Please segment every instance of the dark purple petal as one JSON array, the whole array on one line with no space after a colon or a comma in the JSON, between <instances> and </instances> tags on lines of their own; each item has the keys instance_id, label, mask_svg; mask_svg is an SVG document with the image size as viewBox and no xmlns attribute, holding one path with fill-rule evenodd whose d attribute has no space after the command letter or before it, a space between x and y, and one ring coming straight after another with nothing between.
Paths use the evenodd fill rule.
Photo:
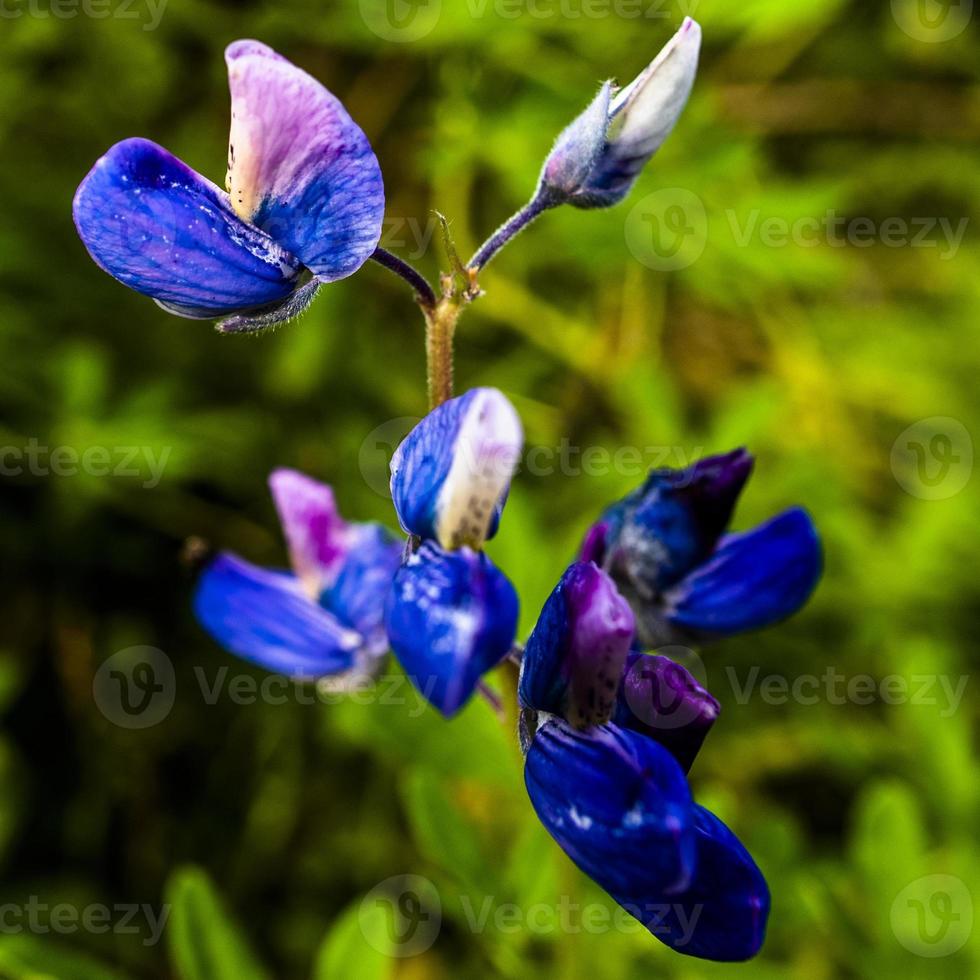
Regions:
<instances>
[{"instance_id":1,"label":"dark purple petal","mask_svg":"<svg viewBox=\"0 0 980 980\"><path fill-rule=\"evenodd\" d=\"M438 541L444 548L478 547L495 533L524 438L519 416L505 396L494 388L476 388L448 401L429 413L402 441L391 460L391 494L402 527L409 534Z\"/></svg>"},{"instance_id":2,"label":"dark purple petal","mask_svg":"<svg viewBox=\"0 0 980 980\"><path fill-rule=\"evenodd\" d=\"M737 499L752 469L753 459L743 448L729 453L705 458L682 470L663 469L652 471L642 486L606 512L601 520L608 525L604 565L619 582L627 585L641 599L651 599L662 590L676 582L708 556L729 522Z\"/></svg>"},{"instance_id":3,"label":"dark purple petal","mask_svg":"<svg viewBox=\"0 0 980 980\"><path fill-rule=\"evenodd\" d=\"M609 523L600 520L587 531L580 550L579 559L584 562L594 562L601 566L605 555L606 547L606 539L609 529Z\"/></svg>"},{"instance_id":4,"label":"dark purple petal","mask_svg":"<svg viewBox=\"0 0 980 980\"><path fill-rule=\"evenodd\" d=\"M331 488L298 471L280 467L270 474L269 485L288 545L291 565L312 599L317 599L323 589L332 584L350 547L350 527L339 514Z\"/></svg>"},{"instance_id":5,"label":"dark purple petal","mask_svg":"<svg viewBox=\"0 0 980 980\"><path fill-rule=\"evenodd\" d=\"M822 568L821 548L813 522L803 509L793 508L752 530L728 536L722 540L710 559L664 595L663 619L672 627L699 636L728 635L769 625L785 618L798 610L807 600L818 582Z\"/></svg>"},{"instance_id":6,"label":"dark purple petal","mask_svg":"<svg viewBox=\"0 0 980 980\"><path fill-rule=\"evenodd\" d=\"M579 868L613 896L660 895L687 887L694 869L693 804L684 774L672 756L661 745L636 733L607 724L581 733L559 719L550 719L535 733L526 757L525 782L532 805L546 829Z\"/></svg>"},{"instance_id":7,"label":"dark purple petal","mask_svg":"<svg viewBox=\"0 0 980 980\"><path fill-rule=\"evenodd\" d=\"M720 705L694 678L683 666L664 656L632 652L628 655L613 717L614 723L652 737L670 752L687 773L708 732L720 712Z\"/></svg>"},{"instance_id":8,"label":"dark purple petal","mask_svg":"<svg viewBox=\"0 0 980 980\"><path fill-rule=\"evenodd\" d=\"M612 579L592 563L577 562L568 569L546 603L525 648L518 694L523 705L563 716L575 727L582 728L606 722L612 713L634 631L634 617L626 600L620 596Z\"/></svg>"},{"instance_id":9,"label":"dark purple petal","mask_svg":"<svg viewBox=\"0 0 980 980\"><path fill-rule=\"evenodd\" d=\"M364 638L365 645L372 653L382 653L389 648L384 626L385 606L394 576L400 566L405 545L380 524L368 523L353 526L350 531L349 549L333 584L321 597L321 603L338 617L341 622L360 633Z\"/></svg>"},{"instance_id":10,"label":"dark purple petal","mask_svg":"<svg viewBox=\"0 0 980 980\"><path fill-rule=\"evenodd\" d=\"M301 260L322 282L337 280L355 272L378 246L384 212L384 190L379 164L362 130L355 124L338 99L312 77L258 41L245 40L232 43L226 50L232 105L228 182L232 204L238 214L261 228Z\"/></svg>"},{"instance_id":11,"label":"dark purple petal","mask_svg":"<svg viewBox=\"0 0 980 980\"><path fill-rule=\"evenodd\" d=\"M298 581L291 575L259 568L230 553L222 553L201 573L194 599L194 610L199 621L217 642L233 653L265 669L297 678L314 679L350 670L360 658L361 638L358 633L342 626L335 617L309 598Z\"/></svg>"},{"instance_id":12,"label":"dark purple petal","mask_svg":"<svg viewBox=\"0 0 980 980\"><path fill-rule=\"evenodd\" d=\"M145 139L130 139L114 145L95 165L76 191L73 212L78 233L93 259L100 267L126 285L159 301L170 313L199 318L211 318L269 304L287 297L296 287L301 267L299 260L259 230L243 222L230 208L227 195L163 148Z\"/></svg>"},{"instance_id":13,"label":"dark purple petal","mask_svg":"<svg viewBox=\"0 0 980 980\"><path fill-rule=\"evenodd\" d=\"M764 941L770 906L769 892L764 876L737 837L714 814L696 805L694 821L696 840L696 869L690 884L682 893L656 895L638 890L612 894L617 901L647 926L653 935L678 952L705 959L721 961L739 961L749 959L758 953Z\"/></svg>"},{"instance_id":14,"label":"dark purple petal","mask_svg":"<svg viewBox=\"0 0 980 980\"><path fill-rule=\"evenodd\" d=\"M517 627L518 599L513 586L485 555L465 547L453 552L445 552L432 542L427 542L397 571L387 605L386 626L391 648L409 677L424 696L447 717L453 715L473 693L482 675L500 663L511 649Z\"/></svg>"}]
</instances>

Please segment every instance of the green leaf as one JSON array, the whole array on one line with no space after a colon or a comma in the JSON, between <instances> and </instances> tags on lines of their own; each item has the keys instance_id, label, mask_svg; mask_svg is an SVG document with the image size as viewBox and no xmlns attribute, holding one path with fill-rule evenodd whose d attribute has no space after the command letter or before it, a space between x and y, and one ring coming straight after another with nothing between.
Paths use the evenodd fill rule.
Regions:
<instances>
[{"instance_id":1,"label":"green leaf","mask_svg":"<svg viewBox=\"0 0 980 980\"><path fill-rule=\"evenodd\" d=\"M173 873L167 887L167 901L171 908L170 923L167 932L172 965L180 980L266 980L267 975L261 967L238 927L223 909L221 901L211 880L203 870L195 867L186 867Z\"/></svg>"},{"instance_id":2,"label":"green leaf","mask_svg":"<svg viewBox=\"0 0 980 980\"><path fill-rule=\"evenodd\" d=\"M355 977L359 980L385 980L392 975L393 959L387 951L391 949L388 918L384 909L378 906L365 906L359 902L349 907L334 924L318 950L312 980L347 980Z\"/></svg>"},{"instance_id":3,"label":"green leaf","mask_svg":"<svg viewBox=\"0 0 980 980\"><path fill-rule=\"evenodd\" d=\"M478 833L446 793L439 778L429 771L419 769L408 775L403 785L405 804L418 846L425 855L451 877L475 894L495 894L491 870L483 859L482 848Z\"/></svg>"}]
</instances>

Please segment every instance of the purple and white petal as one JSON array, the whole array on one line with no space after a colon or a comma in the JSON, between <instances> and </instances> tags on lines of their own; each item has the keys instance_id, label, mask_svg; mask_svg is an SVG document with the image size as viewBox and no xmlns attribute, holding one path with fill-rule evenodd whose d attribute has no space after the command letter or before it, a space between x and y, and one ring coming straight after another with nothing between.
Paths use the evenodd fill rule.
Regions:
<instances>
[{"instance_id":1,"label":"purple and white petal","mask_svg":"<svg viewBox=\"0 0 980 980\"><path fill-rule=\"evenodd\" d=\"M562 716L575 727L581 729L606 722L613 712L635 626L633 613L609 576L592 563L577 562L568 569L548 599L525 647L519 685L519 694L522 705Z\"/></svg>"},{"instance_id":2,"label":"purple and white petal","mask_svg":"<svg viewBox=\"0 0 980 980\"><path fill-rule=\"evenodd\" d=\"M291 566L312 599L317 599L322 591L333 583L349 550L351 539L351 529L338 512L332 488L296 470L281 467L270 474L269 485L288 546Z\"/></svg>"},{"instance_id":3,"label":"purple and white petal","mask_svg":"<svg viewBox=\"0 0 980 980\"><path fill-rule=\"evenodd\" d=\"M194 610L198 620L216 641L231 652L263 668L298 679L316 679L350 670L360 659L362 640L358 633L341 625L337 618L309 598L293 575L260 568L230 553L221 553L201 574L194 597Z\"/></svg>"},{"instance_id":4,"label":"purple and white petal","mask_svg":"<svg viewBox=\"0 0 980 980\"><path fill-rule=\"evenodd\" d=\"M353 274L370 256L380 240L384 210L384 192L380 166L366 137L334 95L312 77L260 42L245 39L231 44L226 50L232 106L227 184L233 207L240 216L258 226L297 257L324 283Z\"/></svg>"},{"instance_id":5,"label":"purple and white petal","mask_svg":"<svg viewBox=\"0 0 980 980\"><path fill-rule=\"evenodd\" d=\"M406 436L391 460L391 492L402 529L424 539L436 539L444 548L479 547L495 533L513 474L518 463L523 442L523 429L515 409L501 392L493 388L476 388L435 408Z\"/></svg>"},{"instance_id":6,"label":"purple and white petal","mask_svg":"<svg viewBox=\"0 0 980 980\"><path fill-rule=\"evenodd\" d=\"M126 285L155 299L171 313L194 318L212 318L266 305L287 298L297 286L301 262L264 233L241 220L230 207L227 194L157 144L136 137L116 144L98 161L79 186L74 199L73 213L77 231L93 259L101 268Z\"/></svg>"}]
</instances>

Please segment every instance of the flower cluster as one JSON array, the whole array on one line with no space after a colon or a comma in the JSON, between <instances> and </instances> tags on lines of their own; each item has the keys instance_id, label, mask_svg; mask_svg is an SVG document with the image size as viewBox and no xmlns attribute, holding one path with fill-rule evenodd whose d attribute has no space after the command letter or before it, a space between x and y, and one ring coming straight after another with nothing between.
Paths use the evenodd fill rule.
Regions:
<instances>
[{"instance_id":1,"label":"flower cluster","mask_svg":"<svg viewBox=\"0 0 980 980\"><path fill-rule=\"evenodd\" d=\"M581 552L548 599L522 653L519 692L526 787L539 818L571 859L662 940L682 953L719 960L750 958L762 944L770 902L765 879L741 843L717 817L694 803L685 777L721 706L681 665L647 650L683 638L707 639L773 623L801 607L821 574L820 547L810 519L802 510L792 509L748 532L724 534L753 462L744 449L701 460L685 470L654 470L639 489L607 509L588 533ZM221 555L202 573L195 607L202 624L233 652L270 669L342 686L349 676L375 672L389 646L418 690L447 716L456 713L486 674L511 652L517 624L517 595L480 548L496 531L522 443L521 424L509 401L496 389L474 389L434 410L405 438L392 459L391 495L407 540L404 544L375 524L347 524L338 516L330 489L292 471L276 471L270 481L289 545L293 573L260 570L232 555Z\"/></svg>"},{"instance_id":2,"label":"flower cluster","mask_svg":"<svg viewBox=\"0 0 980 980\"><path fill-rule=\"evenodd\" d=\"M643 650L695 636L706 639L772 623L799 609L816 585L821 569L820 546L808 515L794 508L747 533L724 535L734 504L751 470L752 458L741 450L701 461L684 470L655 470L638 490L608 509L588 533L580 559L570 566L547 601L525 648L519 685L526 787L538 817L569 857L663 942L680 952L714 960L741 960L755 955L763 942L769 907L767 883L745 848L719 818L694 803L685 777L721 707L680 664Z\"/></svg>"},{"instance_id":3,"label":"flower cluster","mask_svg":"<svg viewBox=\"0 0 980 980\"><path fill-rule=\"evenodd\" d=\"M513 586L482 551L483 542L494 534L524 437L514 408L498 390L481 387L443 404L423 419L402 443L392 461L392 494L400 524L409 537L403 541L377 523L351 524L340 518L331 489L295 471L276 470L269 481L289 548L291 572L261 569L228 552L219 555L201 574L195 598L195 614L214 638L236 654L264 668L297 678L319 681L338 689L379 672L390 647L419 691L446 716L454 715L473 693L481 678L511 652L517 626L518 602Z\"/></svg>"},{"instance_id":4,"label":"flower cluster","mask_svg":"<svg viewBox=\"0 0 980 980\"><path fill-rule=\"evenodd\" d=\"M294 317L310 303L321 285L352 275L373 253L380 238L384 213L384 192L380 166L364 134L335 97L320 83L263 44L246 39L229 45L226 54L232 103L226 193L157 144L143 138L124 139L99 159L76 191L73 210L77 231L93 259L108 273L178 316L222 320L218 328L228 332L259 329Z\"/></svg>"},{"instance_id":5,"label":"flower cluster","mask_svg":"<svg viewBox=\"0 0 980 980\"><path fill-rule=\"evenodd\" d=\"M747 532L726 533L753 461L744 450L704 459L683 470L654 470L637 490L604 510L547 602L523 650L515 643L519 597L482 549L497 530L523 444L522 425L511 403L495 388L476 388L452 399L452 340L462 307L482 295L476 277L497 252L539 215L559 205L602 209L620 202L676 124L695 80L701 29L688 19L646 69L622 89L607 80L587 108L560 134L545 161L531 200L490 236L464 267L446 233L452 273L440 279L441 296L408 264L378 247L385 204L381 170L366 137L338 100L316 80L258 41L237 41L226 50L232 104L226 192L148 139L128 139L110 148L83 180L74 199L75 227L93 259L110 274L178 316L217 320L221 332L253 331L280 324L304 311L322 285L350 275L371 257L412 285L426 322L431 411L398 447L391 464L391 493L402 537L375 523L351 523L340 517L331 488L291 469L276 470L269 482L288 546L290 570L262 569L229 552L219 554L202 573L193 599L198 620L219 643L257 666L340 689L379 673L390 650L422 694L447 717L455 714L508 655L519 664L520 733L527 790L540 820L570 858L665 943L683 953L722 961L751 957L763 942L769 908L766 880L741 843L717 817L693 802L686 776L721 706L683 667L656 651L669 643L697 643L772 624L804 604L820 574L820 548L809 516L794 508Z\"/></svg>"}]
</instances>

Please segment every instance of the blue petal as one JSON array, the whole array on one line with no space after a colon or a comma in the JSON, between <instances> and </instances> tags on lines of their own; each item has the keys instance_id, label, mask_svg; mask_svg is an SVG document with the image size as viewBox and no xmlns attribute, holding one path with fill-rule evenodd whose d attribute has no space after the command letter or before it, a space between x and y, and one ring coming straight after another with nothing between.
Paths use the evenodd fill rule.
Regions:
<instances>
[{"instance_id":1,"label":"blue petal","mask_svg":"<svg viewBox=\"0 0 980 980\"><path fill-rule=\"evenodd\" d=\"M693 677L683 666L664 656L629 652L612 720L618 725L644 734L660 743L674 756L685 772L689 770L707 734L720 712L720 705Z\"/></svg>"},{"instance_id":2,"label":"blue petal","mask_svg":"<svg viewBox=\"0 0 980 980\"><path fill-rule=\"evenodd\" d=\"M360 633L365 639L366 646L375 653L383 653L388 646L384 625L385 606L393 578L401 563L404 545L380 524L355 525L351 533L347 554L334 583L321 597L321 604L336 615L341 622Z\"/></svg>"},{"instance_id":3,"label":"blue petal","mask_svg":"<svg viewBox=\"0 0 980 980\"><path fill-rule=\"evenodd\" d=\"M259 227L300 259L323 283L349 276L374 252L380 238L384 211L384 188L379 164L364 133L354 122L338 99L315 79L260 42L243 39L228 46L226 54L232 102L228 184L236 212Z\"/></svg>"},{"instance_id":4,"label":"blue petal","mask_svg":"<svg viewBox=\"0 0 980 980\"><path fill-rule=\"evenodd\" d=\"M658 895L688 886L694 866L693 804L684 774L672 756L661 745L636 733L609 724L580 733L559 719L551 719L535 733L526 757L525 781L530 800L543 825L576 865L618 900L618 895Z\"/></svg>"},{"instance_id":5,"label":"blue petal","mask_svg":"<svg viewBox=\"0 0 980 980\"><path fill-rule=\"evenodd\" d=\"M664 617L672 626L695 634L726 635L770 625L794 613L807 601L821 575L822 561L819 541L813 522L803 509L793 508L752 530L726 537L709 559L664 596Z\"/></svg>"},{"instance_id":6,"label":"blue petal","mask_svg":"<svg viewBox=\"0 0 980 980\"><path fill-rule=\"evenodd\" d=\"M130 139L115 145L98 161L76 191L73 210L77 230L88 251L99 266L126 285L161 302L170 312L193 317L215 317L280 301L295 290L302 264L265 234L235 216L224 193L163 148L145 139Z\"/></svg>"},{"instance_id":7,"label":"blue petal","mask_svg":"<svg viewBox=\"0 0 980 980\"><path fill-rule=\"evenodd\" d=\"M620 596L613 581L593 563L578 562L570 566L548 599L525 647L519 685L519 696L523 705L563 716L578 729L606 722L612 713L635 627L634 617L627 601Z\"/></svg>"},{"instance_id":8,"label":"blue petal","mask_svg":"<svg viewBox=\"0 0 980 980\"><path fill-rule=\"evenodd\" d=\"M770 897L765 878L744 846L724 823L703 807L696 806L694 823L697 845L696 871L690 885L680 894L658 896L636 892L613 896L629 911L642 921L654 935L677 952L705 959L721 961L741 961L756 955L763 944L770 907Z\"/></svg>"},{"instance_id":9,"label":"blue petal","mask_svg":"<svg viewBox=\"0 0 980 980\"><path fill-rule=\"evenodd\" d=\"M738 497L751 471L753 459L743 448L729 453L705 458L684 469L661 469L652 471L642 486L623 500L609 508L589 534L585 545L590 557L603 564L617 580L627 583L641 598L648 599L675 582L708 556L728 523Z\"/></svg>"},{"instance_id":10,"label":"blue petal","mask_svg":"<svg viewBox=\"0 0 980 980\"><path fill-rule=\"evenodd\" d=\"M492 388L476 388L439 406L425 417L401 443L391 461L391 492L401 525L406 532L424 539L436 539L444 548L478 547L495 532L524 439L518 415L503 394Z\"/></svg>"},{"instance_id":11,"label":"blue petal","mask_svg":"<svg viewBox=\"0 0 980 980\"><path fill-rule=\"evenodd\" d=\"M497 665L508 653L515 637L519 603L513 586L485 555L465 548L449 553L428 541L396 573L387 608L386 625L391 648L419 691L446 716L452 716L471 695L483 674Z\"/></svg>"},{"instance_id":12,"label":"blue petal","mask_svg":"<svg viewBox=\"0 0 980 980\"><path fill-rule=\"evenodd\" d=\"M314 679L342 672L354 666L362 642L359 634L341 625L336 618L309 598L296 578L291 575L259 568L230 553L222 553L201 573L194 599L194 611L201 625L226 649L261 667L296 678Z\"/></svg>"}]
</instances>

